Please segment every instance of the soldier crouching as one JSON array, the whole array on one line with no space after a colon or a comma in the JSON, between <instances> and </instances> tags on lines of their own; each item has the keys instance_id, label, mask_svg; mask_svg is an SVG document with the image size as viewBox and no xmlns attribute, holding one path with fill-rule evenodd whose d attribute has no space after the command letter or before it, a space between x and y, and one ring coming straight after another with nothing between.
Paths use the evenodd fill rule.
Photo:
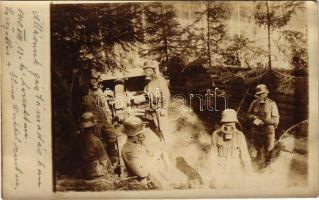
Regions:
<instances>
[{"instance_id":1,"label":"soldier crouching","mask_svg":"<svg viewBox=\"0 0 319 200\"><path fill-rule=\"evenodd\" d=\"M105 151L104 146L101 141L94 133L94 129L97 124L96 120L93 114L89 112L87 112L81 115L80 123L81 133L78 134L75 139L74 144L72 151L73 158L76 164L76 175L82 178L91 179L108 176L107 167L108 169L109 160L108 156Z\"/></svg>"},{"instance_id":2,"label":"soldier crouching","mask_svg":"<svg viewBox=\"0 0 319 200\"><path fill-rule=\"evenodd\" d=\"M146 134L153 134L151 133L147 133L149 129L145 129L143 126L142 120L136 117L128 117L124 122L124 128L123 133L127 134L127 141L122 148L122 154L123 158L127 171L129 177L136 177L136 179L140 181L141 184L146 184L151 183L152 187L158 189L169 189L182 187L187 181L187 177L180 172L176 169L169 165L165 159L161 156L160 158L153 154L149 147L145 144L145 140Z\"/></svg>"}]
</instances>

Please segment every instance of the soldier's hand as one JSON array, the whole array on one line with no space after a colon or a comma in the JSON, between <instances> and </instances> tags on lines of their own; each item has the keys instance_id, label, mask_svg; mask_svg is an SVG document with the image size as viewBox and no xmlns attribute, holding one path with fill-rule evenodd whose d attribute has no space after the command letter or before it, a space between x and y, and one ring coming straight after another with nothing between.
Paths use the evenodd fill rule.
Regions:
<instances>
[{"instance_id":1,"label":"soldier's hand","mask_svg":"<svg viewBox=\"0 0 319 200\"><path fill-rule=\"evenodd\" d=\"M259 126L263 125L263 121L261 119L257 118L253 121L253 123L254 125Z\"/></svg>"}]
</instances>

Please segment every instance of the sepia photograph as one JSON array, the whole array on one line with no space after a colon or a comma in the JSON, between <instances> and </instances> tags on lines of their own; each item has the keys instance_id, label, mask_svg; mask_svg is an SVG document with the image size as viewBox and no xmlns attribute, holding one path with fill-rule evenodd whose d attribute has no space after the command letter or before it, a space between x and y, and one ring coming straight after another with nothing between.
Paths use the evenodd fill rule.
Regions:
<instances>
[{"instance_id":1,"label":"sepia photograph","mask_svg":"<svg viewBox=\"0 0 319 200\"><path fill-rule=\"evenodd\" d=\"M52 156L53 191L57 193L71 192L132 191L207 190L212 191L249 189L253 193L261 188L271 189L304 188L309 187L309 142L308 138L309 108L309 28L306 1L167 1L145 2L50 3L51 70Z\"/></svg>"}]
</instances>

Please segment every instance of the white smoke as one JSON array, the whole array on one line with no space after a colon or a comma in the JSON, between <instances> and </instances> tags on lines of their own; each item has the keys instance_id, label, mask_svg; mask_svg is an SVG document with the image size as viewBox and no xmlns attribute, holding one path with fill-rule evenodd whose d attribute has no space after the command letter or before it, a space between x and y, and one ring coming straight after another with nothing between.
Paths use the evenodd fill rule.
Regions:
<instances>
[{"instance_id":1,"label":"white smoke","mask_svg":"<svg viewBox=\"0 0 319 200\"><path fill-rule=\"evenodd\" d=\"M213 181L216 185L216 179L226 179L224 181L230 180L233 184L231 188L241 188L258 189L262 187L274 188L285 188L292 185L291 180L292 177L299 180L304 180L306 175L301 174L299 178L295 175L291 173L293 163L291 162L294 160L299 159L301 163L304 162L305 158L297 155L285 152L281 152L280 157L273 162L270 166L262 170L255 171L251 174L246 174L242 171L238 172L243 174L235 174L235 176L226 177L226 176L219 177L219 173L215 171L213 163L210 163L209 156L211 141L211 133L208 133L207 130L201 121L189 108L185 108L178 111L171 112L169 115L169 122L171 133L167 136L166 147L173 165L176 165L176 158L182 157L188 165L195 169L200 175L204 182L203 187L209 187Z\"/></svg>"}]
</instances>

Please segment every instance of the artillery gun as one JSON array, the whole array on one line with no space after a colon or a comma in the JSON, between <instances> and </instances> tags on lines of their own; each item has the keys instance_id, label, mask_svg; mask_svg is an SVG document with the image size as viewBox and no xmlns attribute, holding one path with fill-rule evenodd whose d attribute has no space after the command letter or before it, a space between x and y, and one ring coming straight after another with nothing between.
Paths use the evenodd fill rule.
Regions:
<instances>
[{"instance_id":1,"label":"artillery gun","mask_svg":"<svg viewBox=\"0 0 319 200\"><path fill-rule=\"evenodd\" d=\"M153 114L155 111L151 107L150 99L148 95L144 90L145 84L146 84L144 72L142 68L130 68L125 71L116 71L112 72L104 73L100 75L100 86L108 100L108 103L112 113L112 122L115 127L120 130L122 129L122 124L126 118L133 115L141 118L143 122L145 127L150 127L155 133L155 134L161 138L161 134L158 127L156 127L156 123L158 119L155 119ZM120 173L121 177L125 177L125 168L124 163L120 154L121 148L124 144L119 138L117 142L117 146L119 161Z\"/></svg>"}]
</instances>

